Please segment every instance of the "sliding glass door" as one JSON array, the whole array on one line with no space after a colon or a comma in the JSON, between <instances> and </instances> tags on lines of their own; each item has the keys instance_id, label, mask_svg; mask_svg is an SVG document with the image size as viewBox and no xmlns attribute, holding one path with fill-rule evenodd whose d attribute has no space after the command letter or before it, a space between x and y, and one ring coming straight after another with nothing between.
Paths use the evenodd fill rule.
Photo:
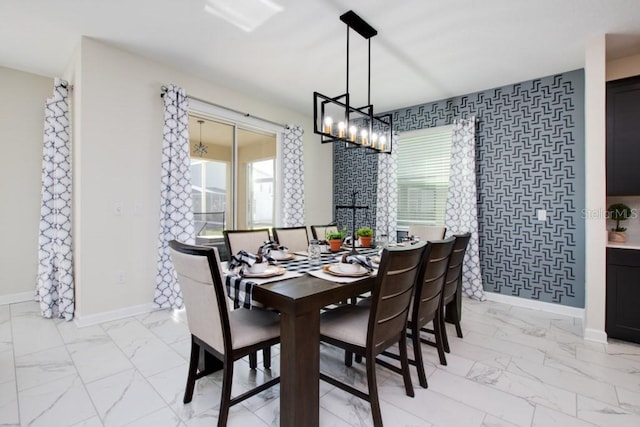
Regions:
<instances>
[{"instance_id":1,"label":"sliding glass door","mask_svg":"<svg viewBox=\"0 0 640 427\"><path fill-rule=\"evenodd\" d=\"M220 237L223 229L245 229L271 227L275 225L276 187L276 133L261 129L243 126L239 124L209 117L201 117L192 115L189 120L191 155L192 189L193 208L197 235L201 236Z\"/></svg>"}]
</instances>

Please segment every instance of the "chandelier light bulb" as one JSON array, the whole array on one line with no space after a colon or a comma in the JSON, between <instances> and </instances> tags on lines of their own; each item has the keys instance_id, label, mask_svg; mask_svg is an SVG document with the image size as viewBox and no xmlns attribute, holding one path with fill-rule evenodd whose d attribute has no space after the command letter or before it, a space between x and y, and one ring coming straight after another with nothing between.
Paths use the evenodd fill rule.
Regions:
<instances>
[{"instance_id":1,"label":"chandelier light bulb","mask_svg":"<svg viewBox=\"0 0 640 427\"><path fill-rule=\"evenodd\" d=\"M361 144L366 146L367 144L368 146L368 134L367 130L362 130L361 133Z\"/></svg>"},{"instance_id":2,"label":"chandelier light bulb","mask_svg":"<svg viewBox=\"0 0 640 427\"><path fill-rule=\"evenodd\" d=\"M327 116L324 120L324 132L330 134L332 130L333 123L333 119L331 117Z\"/></svg>"},{"instance_id":3,"label":"chandelier light bulb","mask_svg":"<svg viewBox=\"0 0 640 427\"><path fill-rule=\"evenodd\" d=\"M346 123L342 122L342 121L338 123L338 137L340 138L344 138L345 136Z\"/></svg>"},{"instance_id":4,"label":"chandelier light bulb","mask_svg":"<svg viewBox=\"0 0 640 427\"><path fill-rule=\"evenodd\" d=\"M355 126L351 126L349 129L350 138L349 138L351 142L355 142L357 134L357 127Z\"/></svg>"}]
</instances>

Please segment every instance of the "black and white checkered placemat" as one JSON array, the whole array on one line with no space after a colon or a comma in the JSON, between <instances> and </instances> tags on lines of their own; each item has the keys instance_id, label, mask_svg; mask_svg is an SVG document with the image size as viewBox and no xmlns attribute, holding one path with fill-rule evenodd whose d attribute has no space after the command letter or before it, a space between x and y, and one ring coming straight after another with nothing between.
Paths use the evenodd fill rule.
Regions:
<instances>
[{"instance_id":1,"label":"black and white checkered placemat","mask_svg":"<svg viewBox=\"0 0 640 427\"><path fill-rule=\"evenodd\" d=\"M257 284L249 279L236 276L227 275L225 280L228 296L233 302L235 307L252 308L252 292L253 286ZM291 272L305 273L321 269L324 265L328 265L337 262L336 259L341 253L336 254L322 254L321 259L319 264L310 264L308 257L298 257L292 260L279 262L278 265L284 267ZM372 256L377 253L377 249L358 249L362 255Z\"/></svg>"}]
</instances>

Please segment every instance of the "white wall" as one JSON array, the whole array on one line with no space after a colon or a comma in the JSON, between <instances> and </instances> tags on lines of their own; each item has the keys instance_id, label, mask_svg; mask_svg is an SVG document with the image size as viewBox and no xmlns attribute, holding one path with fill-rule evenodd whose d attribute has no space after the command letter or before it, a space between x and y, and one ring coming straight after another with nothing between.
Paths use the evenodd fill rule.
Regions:
<instances>
[{"instance_id":1,"label":"white wall","mask_svg":"<svg viewBox=\"0 0 640 427\"><path fill-rule=\"evenodd\" d=\"M606 143L605 97L606 93L606 36L602 35L592 39L587 46L585 60L585 200L585 206L588 212L602 212L606 203L606 180L605 165ZM585 223L586 273L584 338L602 342L606 341L605 324L606 280L606 248L607 238L605 217L588 215Z\"/></svg>"},{"instance_id":2,"label":"white wall","mask_svg":"<svg viewBox=\"0 0 640 427\"><path fill-rule=\"evenodd\" d=\"M301 124L305 130L305 186L307 222L321 222L331 218L332 191L326 165L332 165L331 147L321 145L312 133L311 104L308 112L290 111L210 83L168 67L114 48L88 38L83 38L77 59L81 64L74 82L80 93L81 115L75 124L77 135L75 154L76 208L75 242L80 251L76 259L77 313L79 318L152 302L155 285L158 228L160 160L163 116L160 86L172 83L183 87L189 95L278 122ZM119 271L125 272L126 284L116 284L116 276ZM116 202L123 206L122 216L113 214Z\"/></svg>"},{"instance_id":3,"label":"white wall","mask_svg":"<svg viewBox=\"0 0 640 427\"><path fill-rule=\"evenodd\" d=\"M0 284L0 300L11 301L11 295L34 292L37 272L38 230L40 207L41 174L44 120L44 101L53 94L53 79L7 68L0 67L0 153L0 196L2 200L2 209L0 217L0 233L3 243L0 247L0 266L2 273Z\"/></svg>"}]
</instances>

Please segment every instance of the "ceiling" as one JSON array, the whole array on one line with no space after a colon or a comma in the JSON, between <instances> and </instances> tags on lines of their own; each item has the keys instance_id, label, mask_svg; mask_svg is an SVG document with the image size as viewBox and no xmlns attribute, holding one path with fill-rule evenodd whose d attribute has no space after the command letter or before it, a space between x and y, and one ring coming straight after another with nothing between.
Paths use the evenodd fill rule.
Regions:
<instances>
[{"instance_id":1,"label":"ceiling","mask_svg":"<svg viewBox=\"0 0 640 427\"><path fill-rule=\"evenodd\" d=\"M617 35L608 46L609 59L640 52L640 1L636 0L410 0L273 0L284 9L252 32L248 33L203 10L207 0L3 0L0 4L0 65L48 76L59 76L69 63L82 35L90 37L276 104L311 115L313 90L335 97L345 91L346 26L338 19L341 14L352 9L379 31L372 40L371 100L378 112L464 94L583 67L585 47L590 38L607 33ZM357 34L351 32L351 94L355 105L366 104L366 44Z\"/></svg>"}]
</instances>

